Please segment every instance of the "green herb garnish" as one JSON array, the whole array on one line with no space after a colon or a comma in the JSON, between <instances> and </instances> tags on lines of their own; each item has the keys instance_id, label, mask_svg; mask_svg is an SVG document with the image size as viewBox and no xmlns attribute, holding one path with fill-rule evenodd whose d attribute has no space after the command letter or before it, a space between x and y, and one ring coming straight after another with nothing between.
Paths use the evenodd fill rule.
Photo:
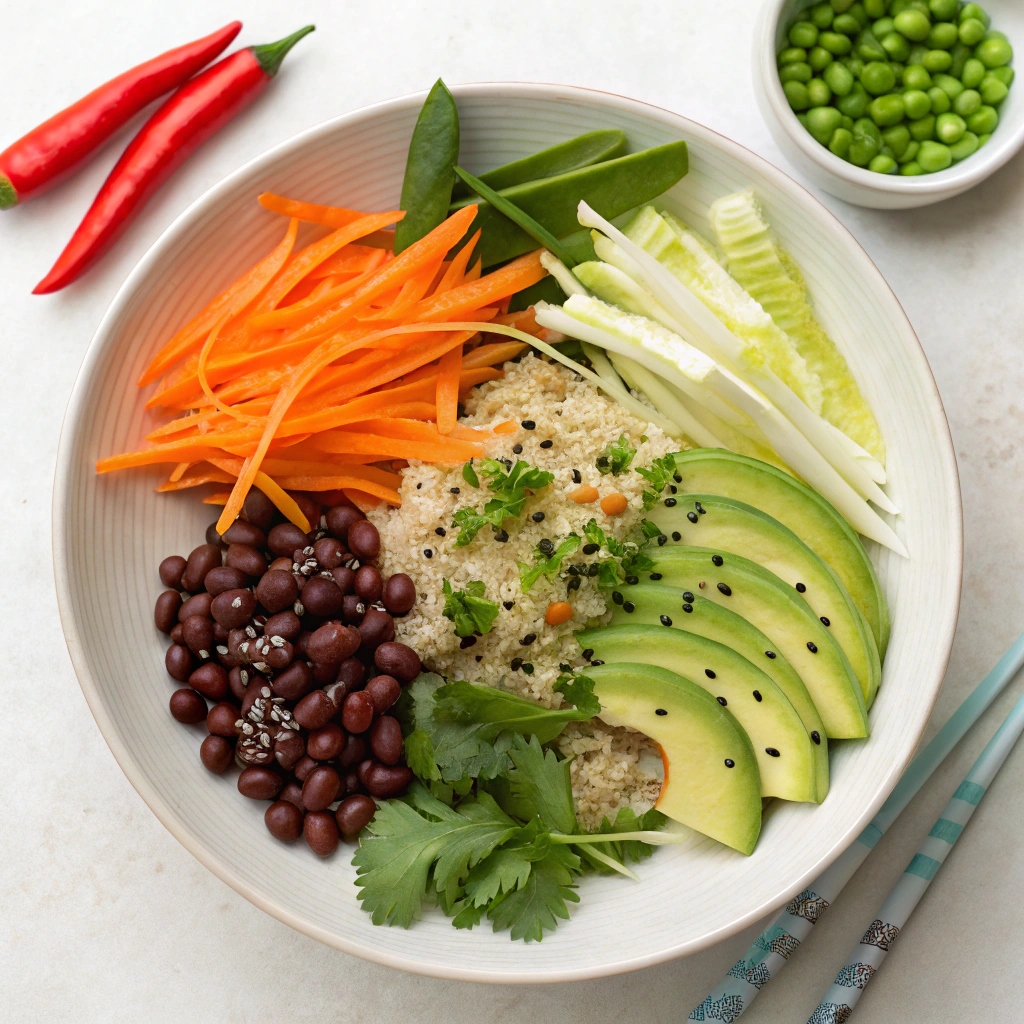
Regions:
<instances>
[{"instance_id":1,"label":"green herb garnish","mask_svg":"<svg viewBox=\"0 0 1024 1024\"><path fill-rule=\"evenodd\" d=\"M657 502L664 491L672 482L676 469L673 454L654 460L649 468L638 467L636 471L651 485L643 493L643 510L650 509Z\"/></svg>"},{"instance_id":2,"label":"green herb garnish","mask_svg":"<svg viewBox=\"0 0 1024 1024\"><path fill-rule=\"evenodd\" d=\"M495 495L485 503L482 512L473 507L466 507L458 510L453 518L453 526L459 530L455 547L466 546L474 539L483 527L489 525L496 530L500 530L505 519L516 518L521 514L527 498L527 493L539 490L549 485L555 479L552 473L531 466L521 459L509 468L497 460L483 459L479 463L480 474L488 479L488 489ZM472 482L466 474L468 469L476 479L476 472L468 462L463 469L464 478Z\"/></svg>"},{"instance_id":3,"label":"green herb garnish","mask_svg":"<svg viewBox=\"0 0 1024 1024\"><path fill-rule=\"evenodd\" d=\"M528 593L542 576L550 578L560 570L563 560L578 549L581 542L579 536L572 532L554 549L547 555L539 548L535 548L534 555L540 560L532 568L524 563L519 563L521 587L523 593Z\"/></svg>"},{"instance_id":4,"label":"green herb garnish","mask_svg":"<svg viewBox=\"0 0 1024 1024\"><path fill-rule=\"evenodd\" d=\"M597 716L601 709L600 703L594 693L594 681L585 675L570 672L561 674L553 688L554 692L560 693L567 702L575 706L578 712L589 717Z\"/></svg>"},{"instance_id":5,"label":"green herb garnish","mask_svg":"<svg viewBox=\"0 0 1024 1024\"><path fill-rule=\"evenodd\" d=\"M449 581L445 579L442 584L445 602L442 614L453 622L456 635L460 637L481 636L489 632L499 612L499 605L484 598L485 584L481 581L472 581L466 584L465 590L454 591Z\"/></svg>"},{"instance_id":6,"label":"green herb garnish","mask_svg":"<svg viewBox=\"0 0 1024 1024\"><path fill-rule=\"evenodd\" d=\"M462 478L473 487L479 488L480 484L478 476L474 469L472 460L465 463L462 469Z\"/></svg>"},{"instance_id":7,"label":"green herb garnish","mask_svg":"<svg viewBox=\"0 0 1024 1024\"><path fill-rule=\"evenodd\" d=\"M608 444L596 461L596 465L600 474L605 475L609 474L618 475L626 471L636 455L637 449L631 445L627 435L621 434L617 440Z\"/></svg>"}]
</instances>

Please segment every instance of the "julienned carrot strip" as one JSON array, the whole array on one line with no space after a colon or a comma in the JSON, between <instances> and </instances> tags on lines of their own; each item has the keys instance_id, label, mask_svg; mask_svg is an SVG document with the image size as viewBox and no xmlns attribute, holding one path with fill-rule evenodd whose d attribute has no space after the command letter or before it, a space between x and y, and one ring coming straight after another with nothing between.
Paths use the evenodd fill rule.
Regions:
<instances>
[{"instance_id":1,"label":"julienned carrot strip","mask_svg":"<svg viewBox=\"0 0 1024 1024\"><path fill-rule=\"evenodd\" d=\"M491 429L495 434L502 435L509 435L514 433L519 429L519 425L514 420L507 420L493 425Z\"/></svg>"},{"instance_id":2,"label":"julienned carrot strip","mask_svg":"<svg viewBox=\"0 0 1024 1024\"><path fill-rule=\"evenodd\" d=\"M280 483L291 490L312 491L316 492L352 488L367 493L396 507L401 504L401 498L397 490L342 474L337 475L280 477Z\"/></svg>"},{"instance_id":3,"label":"julienned carrot strip","mask_svg":"<svg viewBox=\"0 0 1024 1024\"><path fill-rule=\"evenodd\" d=\"M463 360L464 369L470 369L482 366L491 366L508 361L527 347L524 342L505 342L481 345L466 354Z\"/></svg>"},{"instance_id":4,"label":"julienned carrot strip","mask_svg":"<svg viewBox=\"0 0 1024 1024\"><path fill-rule=\"evenodd\" d=\"M440 260L427 265L404 283L394 301L380 312L374 319L400 321L405 314L410 309L426 295L437 274Z\"/></svg>"},{"instance_id":5,"label":"julienned carrot strip","mask_svg":"<svg viewBox=\"0 0 1024 1024\"><path fill-rule=\"evenodd\" d=\"M432 294L439 295L462 283L470 257L481 235L482 230L478 229L452 260L446 272Z\"/></svg>"},{"instance_id":6,"label":"julienned carrot strip","mask_svg":"<svg viewBox=\"0 0 1024 1024\"><path fill-rule=\"evenodd\" d=\"M263 471L255 473L255 484L272 502L285 517L305 533L310 532L312 526L295 501L281 486Z\"/></svg>"},{"instance_id":7,"label":"julienned carrot strip","mask_svg":"<svg viewBox=\"0 0 1024 1024\"><path fill-rule=\"evenodd\" d=\"M327 206L294 200L269 192L259 194L258 201L266 210L305 222L336 228L343 227L367 215L360 212L341 207Z\"/></svg>"},{"instance_id":8,"label":"julienned carrot strip","mask_svg":"<svg viewBox=\"0 0 1024 1024\"><path fill-rule=\"evenodd\" d=\"M310 274L311 278L316 279L338 274L358 274L377 268L388 259L390 254L381 249L357 243L352 243L326 260Z\"/></svg>"},{"instance_id":9,"label":"julienned carrot strip","mask_svg":"<svg viewBox=\"0 0 1024 1024\"><path fill-rule=\"evenodd\" d=\"M352 488L343 488L342 490L346 498L350 501L365 514L369 512L380 504L379 500L363 491Z\"/></svg>"},{"instance_id":10,"label":"julienned carrot strip","mask_svg":"<svg viewBox=\"0 0 1024 1024\"><path fill-rule=\"evenodd\" d=\"M462 283L470 283L479 279L482 273L482 260L478 259L466 274Z\"/></svg>"},{"instance_id":11,"label":"julienned carrot strip","mask_svg":"<svg viewBox=\"0 0 1024 1024\"><path fill-rule=\"evenodd\" d=\"M348 454L371 453L381 458L396 457L415 459L431 463L454 464L464 462L472 458L481 457L485 452L483 446L443 439L443 443L419 441L339 430L324 433L314 439L314 443L324 451L344 455Z\"/></svg>"},{"instance_id":12,"label":"julienned carrot strip","mask_svg":"<svg viewBox=\"0 0 1024 1024\"><path fill-rule=\"evenodd\" d=\"M438 433L442 435L451 435L457 422L458 414L459 388L463 355L463 346L459 345L443 355L438 365L439 371L436 384L435 399Z\"/></svg>"},{"instance_id":13,"label":"julienned carrot strip","mask_svg":"<svg viewBox=\"0 0 1024 1024\"><path fill-rule=\"evenodd\" d=\"M205 496L202 500L202 504L221 506L225 505L230 497L230 492L218 492Z\"/></svg>"},{"instance_id":14,"label":"julienned carrot strip","mask_svg":"<svg viewBox=\"0 0 1024 1024\"><path fill-rule=\"evenodd\" d=\"M258 296L274 278L292 252L297 234L298 220L292 219L281 243L267 256L216 298L172 337L156 355L138 381L139 386L145 386L160 376L183 356L194 350L209 331L225 314L236 315Z\"/></svg>"},{"instance_id":15,"label":"julienned carrot strip","mask_svg":"<svg viewBox=\"0 0 1024 1024\"><path fill-rule=\"evenodd\" d=\"M233 484L237 477L215 469L194 475L187 476L175 481L171 479L155 488L158 493L165 493L188 489L208 483Z\"/></svg>"},{"instance_id":16,"label":"julienned carrot strip","mask_svg":"<svg viewBox=\"0 0 1024 1024\"><path fill-rule=\"evenodd\" d=\"M465 371L460 375L459 392L460 399L464 399L471 390L478 384L488 381L500 379L504 376L504 371L491 367L484 367L475 370Z\"/></svg>"},{"instance_id":17,"label":"julienned carrot strip","mask_svg":"<svg viewBox=\"0 0 1024 1024\"><path fill-rule=\"evenodd\" d=\"M426 441L437 444L446 444L446 438L439 433L436 424L415 419L397 417L366 418L352 425L339 428L347 433L360 434L365 433L378 435L398 440Z\"/></svg>"},{"instance_id":18,"label":"julienned carrot strip","mask_svg":"<svg viewBox=\"0 0 1024 1024\"><path fill-rule=\"evenodd\" d=\"M175 482L181 479L192 464L187 462L183 462L178 464L172 472L169 478L169 482Z\"/></svg>"},{"instance_id":19,"label":"julienned carrot strip","mask_svg":"<svg viewBox=\"0 0 1024 1024\"><path fill-rule=\"evenodd\" d=\"M210 456L217 457L221 450L219 446L212 446L190 438L187 443L173 450L167 450L166 446L106 457L97 461L96 468L97 473L105 473L123 469L171 463L175 464L184 459L194 462L207 461Z\"/></svg>"}]
</instances>

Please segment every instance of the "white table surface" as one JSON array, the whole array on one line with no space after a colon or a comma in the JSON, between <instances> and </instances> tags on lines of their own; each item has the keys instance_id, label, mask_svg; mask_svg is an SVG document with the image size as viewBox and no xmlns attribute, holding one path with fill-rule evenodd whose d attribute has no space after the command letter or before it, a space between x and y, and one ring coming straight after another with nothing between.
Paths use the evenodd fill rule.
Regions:
<instances>
[{"instance_id":1,"label":"white table surface","mask_svg":"<svg viewBox=\"0 0 1024 1024\"><path fill-rule=\"evenodd\" d=\"M50 505L53 466L64 408L81 359L100 317L132 266L177 214L229 171L300 129L364 104L425 88L433 81L526 80L578 84L622 93L684 113L785 166L755 108L749 65L750 37L758 0L649 0L645 5L604 0L357 3L179 0L172 5L136 0L0 3L0 147L122 69L243 15L242 44L268 42L314 20L319 30L290 56L272 90L199 152L151 204L106 260L83 281L53 298L29 295L64 244L127 138L125 134L79 176L37 202L0 215L0 352L2 356L0 589L4 770L0 815L0 1018L5 1022L322 1022L617 1021L627 1024L679 1023L746 948L757 928L696 956L631 975L564 986L489 987L424 979L370 964L322 946L261 913L199 865L158 823L118 769L87 710L64 646L51 578ZM1024 162L1020 157L974 192L938 206L907 213L868 212L821 197L862 242L901 299L928 353L949 417L962 479L967 534L963 610L935 720L942 721L1024 627L1024 556L1020 523L1024 484L1024 289L1021 285ZM1024 930L1024 820L1020 812L1024 750L1011 758L856 1012L862 1023L1022 1019L1024 975L1017 967ZM803 1022L1022 684L1018 682L929 783L799 954L746 1018L753 1022Z\"/></svg>"}]
</instances>

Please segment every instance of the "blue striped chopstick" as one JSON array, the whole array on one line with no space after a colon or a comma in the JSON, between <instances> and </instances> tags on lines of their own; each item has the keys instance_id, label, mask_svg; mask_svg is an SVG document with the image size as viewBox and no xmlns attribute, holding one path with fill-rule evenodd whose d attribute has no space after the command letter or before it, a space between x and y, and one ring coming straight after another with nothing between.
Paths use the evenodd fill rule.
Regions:
<instances>
[{"instance_id":1,"label":"blue striped chopstick","mask_svg":"<svg viewBox=\"0 0 1024 1024\"><path fill-rule=\"evenodd\" d=\"M949 753L1024 665L1024 637L1023 633L913 761L873 820L829 868L790 902L771 927L759 935L744 957L731 968L726 977L690 1015L689 1020L734 1022L751 1004L770 979L778 974L793 953L809 935L815 922L823 915L887 830Z\"/></svg>"},{"instance_id":2,"label":"blue striped chopstick","mask_svg":"<svg viewBox=\"0 0 1024 1024\"><path fill-rule=\"evenodd\" d=\"M810 1018L807 1024L837 1024L848 1020L867 985L877 972L903 927L971 818L977 806L1024 730L1024 696L1014 707L961 784L895 886L827 993Z\"/></svg>"}]
</instances>

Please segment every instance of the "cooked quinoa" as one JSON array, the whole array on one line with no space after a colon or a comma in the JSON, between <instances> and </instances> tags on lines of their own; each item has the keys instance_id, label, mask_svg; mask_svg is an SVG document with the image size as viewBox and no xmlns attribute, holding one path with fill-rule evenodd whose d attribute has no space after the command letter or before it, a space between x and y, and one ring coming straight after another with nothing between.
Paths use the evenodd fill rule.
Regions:
<instances>
[{"instance_id":1,"label":"cooked quinoa","mask_svg":"<svg viewBox=\"0 0 1024 1024\"><path fill-rule=\"evenodd\" d=\"M411 614L397 621L398 638L416 648L428 668L449 677L500 687L551 707L561 705L561 696L553 691L562 664L585 667L573 631L609 621L605 600L593 578L583 577L579 589L567 593L567 566L592 562L579 548L551 580L542 576L527 595L521 591L518 563L536 564L535 548L545 537L556 546L572 531L581 536L591 517L610 535L626 538L641 519L641 496L647 482L634 471L681 446L654 424L643 422L563 366L528 354L517 363L507 363L504 378L482 384L468 396L463 424L484 427L509 419L521 426L495 444L489 455L495 458L521 459L554 475L553 483L528 499L520 519L505 521L506 542L485 527L469 545L456 549L452 517L459 508L482 505L488 493L465 482L460 466L451 468L415 463L402 470L402 507L390 511L382 506L369 514L381 534L385 573L406 572L417 584L418 600ZM641 734L595 721L569 727L558 741L564 755L575 757L570 770L580 823L593 827L625 805L638 810L651 806L659 790L657 749ZM450 621L442 616L444 578L458 591L474 579L485 583L487 599L499 603L500 611L491 631L463 650ZM638 451L629 471L601 476L595 463L608 444L624 433ZM602 497L617 491L629 502L623 514L606 517L598 502L577 505L568 495L582 484L594 486ZM574 618L558 627L545 624L545 612L552 602L569 600Z\"/></svg>"}]
</instances>

